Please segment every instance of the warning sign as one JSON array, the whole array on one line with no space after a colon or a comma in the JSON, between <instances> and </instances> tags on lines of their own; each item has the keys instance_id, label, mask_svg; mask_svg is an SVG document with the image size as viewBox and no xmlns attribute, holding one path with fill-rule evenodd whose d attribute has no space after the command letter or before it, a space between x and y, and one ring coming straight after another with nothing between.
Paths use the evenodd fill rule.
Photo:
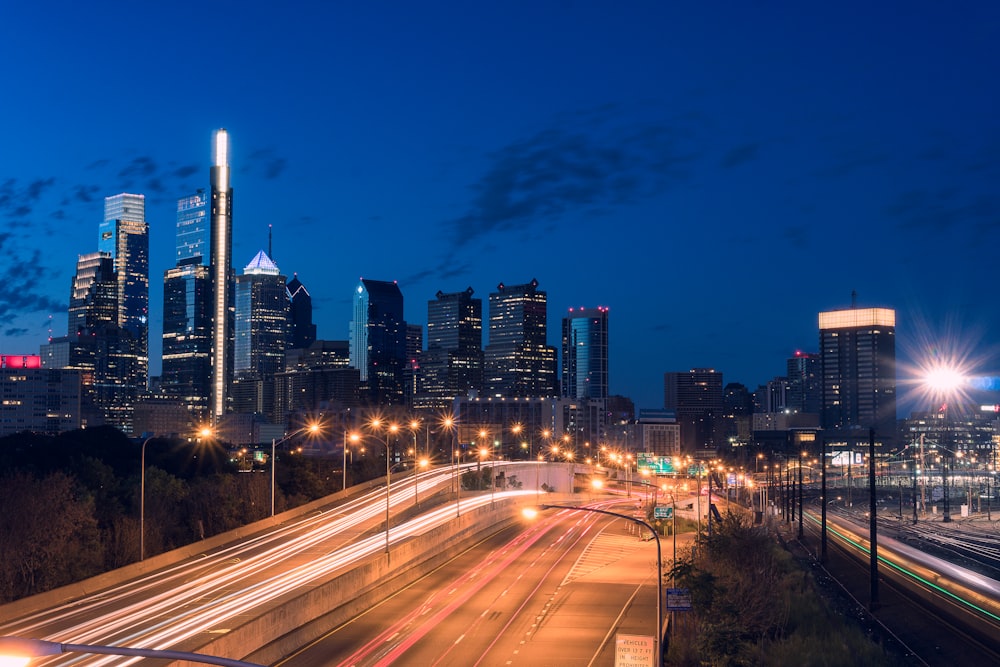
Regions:
<instances>
[{"instance_id":1,"label":"warning sign","mask_svg":"<svg viewBox=\"0 0 1000 667\"><path fill-rule=\"evenodd\" d=\"M654 636L616 634L615 667L654 667L656 660Z\"/></svg>"}]
</instances>

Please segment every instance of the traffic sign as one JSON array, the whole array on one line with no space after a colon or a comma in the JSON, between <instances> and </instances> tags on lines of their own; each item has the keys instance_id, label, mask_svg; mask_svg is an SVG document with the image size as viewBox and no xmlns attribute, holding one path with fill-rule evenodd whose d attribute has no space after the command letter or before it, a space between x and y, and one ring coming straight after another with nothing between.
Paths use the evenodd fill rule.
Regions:
<instances>
[{"instance_id":1,"label":"traffic sign","mask_svg":"<svg viewBox=\"0 0 1000 667\"><path fill-rule=\"evenodd\" d=\"M637 454L637 468L641 470L648 470L654 474L661 475L674 474L676 471L673 464L673 460L671 457L656 455L645 452L641 452Z\"/></svg>"},{"instance_id":2,"label":"traffic sign","mask_svg":"<svg viewBox=\"0 0 1000 667\"><path fill-rule=\"evenodd\" d=\"M657 505L659 506L654 507L654 518L659 519L673 519L673 506L661 506Z\"/></svg>"},{"instance_id":3,"label":"traffic sign","mask_svg":"<svg viewBox=\"0 0 1000 667\"><path fill-rule=\"evenodd\" d=\"M690 589L684 588L671 588L666 590L667 602L667 609L670 611L689 611L692 607L692 603Z\"/></svg>"}]
</instances>

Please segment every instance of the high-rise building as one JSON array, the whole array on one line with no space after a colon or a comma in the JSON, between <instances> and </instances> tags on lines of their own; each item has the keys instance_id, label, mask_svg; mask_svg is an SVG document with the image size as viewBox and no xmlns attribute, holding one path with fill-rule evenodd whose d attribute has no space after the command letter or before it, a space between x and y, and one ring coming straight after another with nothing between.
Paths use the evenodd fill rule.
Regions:
<instances>
[{"instance_id":1,"label":"high-rise building","mask_svg":"<svg viewBox=\"0 0 1000 667\"><path fill-rule=\"evenodd\" d=\"M291 348L300 349L308 348L316 339L316 327L312 319L312 307L311 296L306 288L298 278L297 274L293 274L293 279L287 284L288 297L290 304L291 330Z\"/></svg>"},{"instance_id":2,"label":"high-rise building","mask_svg":"<svg viewBox=\"0 0 1000 667\"><path fill-rule=\"evenodd\" d=\"M234 383L242 385L240 405L233 405L236 412L259 412L272 417L274 400L273 385L275 375L284 370L286 350L290 347L289 299L285 276L262 249L244 269L243 274L235 279L235 297ZM244 389L252 385L255 389L249 393Z\"/></svg>"},{"instance_id":3,"label":"high-rise building","mask_svg":"<svg viewBox=\"0 0 1000 667\"><path fill-rule=\"evenodd\" d=\"M189 264L191 260L197 260L196 263L208 265L210 257L210 224L208 198L203 189L198 189L195 194L179 199L177 205L176 265Z\"/></svg>"},{"instance_id":4,"label":"high-rise building","mask_svg":"<svg viewBox=\"0 0 1000 667\"><path fill-rule=\"evenodd\" d=\"M886 443L895 442L896 433L895 310L887 308L852 308L819 313L819 333L822 386L821 424L825 441L843 440L850 444L867 443L869 429L874 427L877 440Z\"/></svg>"},{"instance_id":5,"label":"high-rise building","mask_svg":"<svg viewBox=\"0 0 1000 667\"><path fill-rule=\"evenodd\" d=\"M233 297L234 274L232 267L232 205L233 193L230 183L229 138L225 128L215 132L213 148L213 165L210 170L211 201L210 206L210 269L213 293L212 306L212 362L210 413L216 420L228 410L228 393L232 381Z\"/></svg>"},{"instance_id":6,"label":"high-rise building","mask_svg":"<svg viewBox=\"0 0 1000 667\"><path fill-rule=\"evenodd\" d=\"M674 410L681 429L681 446L685 454L693 454L699 451L715 450L724 444L725 422L722 418L725 411L722 373L706 368L696 368L686 372L668 372L664 374L664 407L669 410Z\"/></svg>"},{"instance_id":7,"label":"high-rise building","mask_svg":"<svg viewBox=\"0 0 1000 667\"><path fill-rule=\"evenodd\" d=\"M136 395L146 389L148 378L149 257L149 230L145 218L145 195L123 193L105 198L104 218L100 228L98 250L110 255L113 260L117 286L117 315L115 323L127 332L132 341L132 351L121 351L132 359L125 360L129 368L124 378L125 385L133 385Z\"/></svg>"},{"instance_id":8,"label":"high-rise building","mask_svg":"<svg viewBox=\"0 0 1000 667\"><path fill-rule=\"evenodd\" d=\"M355 289L352 319L349 338L351 366L358 369L365 402L375 405L402 405L404 401L403 372L406 362L406 323L404 319L403 296L396 282L361 279Z\"/></svg>"},{"instance_id":9,"label":"high-rise building","mask_svg":"<svg viewBox=\"0 0 1000 667\"><path fill-rule=\"evenodd\" d=\"M547 344L547 293L538 289L539 282L534 278L530 283L508 286L502 283L498 285L497 291L489 295L489 340L484 353L486 390L490 396L520 397L539 396L556 396L556 349Z\"/></svg>"},{"instance_id":10,"label":"high-rise building","mask_svg":"<svg viewBox=\"0 0 1000 667\"><path fill-rule=\"evenodd\" d=\"M163 331L161 387L164 394L181 399L200 420L206 416L211 387L211 284L208 266L195 263L187 263L167 270L164 275L163 298Z\"/></svg>"},{"instance_id":11,"label":"high-rise building","mask_svg":"<svg viewBox=\"0 0 1000 667\"><path fill-rule=\"evenodd\" d=\"M822 395L822 391L820 379L821 363L819 354L796 351L792 357L787 360L787 370L788 388L786 396L786 404L788 409L802 413L819 414Z\"/></svg>"},{"instance_id":12,"label":"high-rise building","mask_svg":"<svg viewBox=\"0 0 1000 667\"><path fill-rule=\"evenodd\" d=\"M483 390L484 357L482 347L482 299L473 298L474 290L470 287L461 292L451 293L437 292L436 298L428 302L427 348L422 357L418 387L421 407L443 409L450 406L454 398Z\"/></svg>"},{"instance_id":13,"label":"high-rise building","mask_svg":"<svg viewBox=\"0 0 1000 667\"><path fill-rule=\"evenodd\" d=\"M212 305L213 294L209 266L209 233L208 198L203 189L194 194L177 200L176 235L176 266L165 271L163 291L163 324L161 390L165 395L179 400L187 408L195 422L201 422L207 415L211 393Z\"/></svg>"},{"instance_id":14,"label":"high-rise building","mask_svg":"<svg viewBox=\"0 0 1000 667\"><path fill-rule=\"evenodd\" d=\"M564 397L606 401L608 396L608 308L604 307L591 308L570 309L569 315L562 319L562 393Z\"/></svg>"}]
</instances>

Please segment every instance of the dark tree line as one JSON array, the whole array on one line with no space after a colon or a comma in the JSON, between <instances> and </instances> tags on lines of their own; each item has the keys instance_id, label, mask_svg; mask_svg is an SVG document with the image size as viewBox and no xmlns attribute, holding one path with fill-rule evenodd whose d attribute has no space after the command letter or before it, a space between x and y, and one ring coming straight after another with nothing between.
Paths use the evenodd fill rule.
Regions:
<instances>
[{"instance_id":1,"label":"dark tree line","mask_svg":"<svg viewBox=\"0 0 1000 667\"><path fill-rule=\"evenodd\" d=\"M50 437L24 433L0 440L0 603L44 591L138 561L140 549L141 444L130 440L115 428L99 427ZM242 473L221 445L155 438L147 443L145 461L145 553L147 557L268 517L271 509L270 474L262 469ZM276 513L341 489L342 473L339 462L279 452L276 470L275 509ZM365 474L364 470L351 471L349 483Z\"/></svg>"}]
</instances>

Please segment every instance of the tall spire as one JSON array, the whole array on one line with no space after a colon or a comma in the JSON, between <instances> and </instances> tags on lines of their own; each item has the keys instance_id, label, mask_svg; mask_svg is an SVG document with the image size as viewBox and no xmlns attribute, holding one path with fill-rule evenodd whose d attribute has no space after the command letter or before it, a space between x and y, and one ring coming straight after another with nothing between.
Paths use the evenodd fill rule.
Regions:
<instances>
[{"instance_id":1,"label":"tall spire","mask_svg":"<svg viewBox=\"0 0 1000 667\"><path fill-rule=\"evenodd\" d=\"M230 183L229 138L225 128L215 131L213 146L213 165L210 171L211 193L211 228L210 267L213 293L212 312L212 380L210 410L215 421L227 411L229 387L232 375L233 299L232 244L232 191Z\"/></svg>"}]
</instances>

